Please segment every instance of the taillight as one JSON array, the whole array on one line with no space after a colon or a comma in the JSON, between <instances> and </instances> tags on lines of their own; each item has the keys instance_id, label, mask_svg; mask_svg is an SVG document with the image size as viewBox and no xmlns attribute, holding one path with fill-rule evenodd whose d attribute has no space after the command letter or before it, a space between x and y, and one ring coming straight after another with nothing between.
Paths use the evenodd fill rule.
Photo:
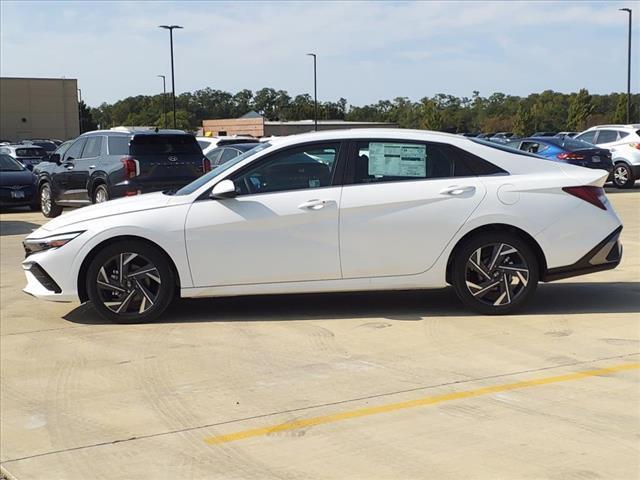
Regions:
<instances>
[{"instance_id":1,"label":"taillight","mask_svg":"<svg viewBox=\"0 0 640 480\"><path fill-rule=\"evenodd\" d=\"M205 157L204 157L202 161L202 168L204 173L209 172L211 169L211 163L209 159Z\"/></svg>"},{"instance_id":2,"label":"taillight","mask_svg":"<svg viewBox=\"0 0 640 480\"><path fill-rule=\"evenodd\" d=\"M573 153L564 152L557 155L557 158L561 160L584 160L586 156L578 154L574 153Z\"/></svg>"},{"instance_id":3,"label":"taillight","mask_svg":"<svg viewBox=\"0 0 640 480\"><path fill-rule=\"evenodd\" d=\"M607 201L604 189L600 187L590 186L577 186L575 187L563 187L562 190L591 204L601 209L606 210L605 202Z\"/></svg>"},{"instance_id":4,"label":"taillight","mask_svg":"<svg viewBox=\"0 0 640 480\"><path fill-rule=\"evenodd\" d=\"M628 144L631 148L634 148L640 150L640 143L632 143Z\"/></svg>"},{"instance_id":5,"label":"taillight","mask_svg":"<svg viewBox=\"0 0 640 480\"><path fill-rule=\"evenodd\" d=\"M139 164L137 160L129 156L125 156L121 158L121 162L123 163L125 176L128 179L132 178L139 175Z\"/></svg>"}]
</instances>

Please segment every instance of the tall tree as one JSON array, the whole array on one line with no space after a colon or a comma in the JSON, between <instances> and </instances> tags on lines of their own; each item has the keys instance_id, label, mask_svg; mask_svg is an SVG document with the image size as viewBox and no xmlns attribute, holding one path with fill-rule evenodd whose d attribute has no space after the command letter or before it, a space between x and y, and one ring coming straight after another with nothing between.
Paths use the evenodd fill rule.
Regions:
<instances>
[{"instance_id":1,"label":"tall tree","mask_svg":"<svg viewBox=\"0 0 640 480\"><path fill-rule=\"evenodd\" d=\"M587 89L582 88L577 94L572 94L569 101L568 115L566 124L569 130L580 131L586 128L588 119L592 111L591 98Z\"/></svg>"},{"instance_id":2,"label":"tall tree","mask_svg":"<svg viewBox=\"0 0 640 480\"><path fill-rule=\"evenodd\" d=\"M525 107L521 103L517 110L513 126L513 133L519 136L523 137L531 134L533 129L533 118L530 111Z\"/></svg>"}]
</instances>

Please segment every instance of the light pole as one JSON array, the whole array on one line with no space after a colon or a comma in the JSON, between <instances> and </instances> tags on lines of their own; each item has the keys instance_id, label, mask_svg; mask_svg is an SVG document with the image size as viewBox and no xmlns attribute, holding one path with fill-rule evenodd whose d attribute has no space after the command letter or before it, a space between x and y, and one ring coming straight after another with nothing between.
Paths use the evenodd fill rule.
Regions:
<instances>
[{"instance_id":1,"label":"light pole","mask_svg":"<svg viewBox=\"0 0 640 480\"><path fill-rule=\"evenodd\" d=\"M171 66L172 88L173 116L173 124L174 130L176 127L176 111L175 88L174 66L173 43L173 29L182 29L182 26L174 25L162 25L158 27L169 30L170 36L170 44Z\"/></svg>"},{"instance_id":2,"label":"light pole","mask_svg":"<svg viewBox=\"0 0 640 480\"><path fill-rule=\"evenodd\" d=\"M317 57L315 53L307 53L306 55L313 57L314 81L314 119L315 131L319 130L318 129L318 114L317 91L317 76L316 63Z\"/></svg>"},{"instance_id":3,"label":"light pole","mask_svg":"<svg viewBox=\"0 0 640 480\"><path fill-rule=\"evenodd\" d=\"M77 88L78 93L79 97L79 103L78 107L79 113L79 129L81 135L82 133L83 128L82 111L81 105L82 103L82 98L81 89Z\"/></svg>"},{"instance_id":4,"label":"light pole","mask_svg":"<svg viewBox=\"0 0 640 480\"><path fill-rule=\"evenodd\" d=\"M163 109L164 126L165 130L167 128L166 107L166 80L165 75L158 75L156 76L162 78L163 84L163 99L162 97Z\"/></svg>"},{"instance_id":5,"label":"light pole","mask_svg":"<svg viewBox=\"0 0 640 480\"><path fill-rule=\"evenodd\" d=\"M627 106L626 119L628 125L630 122L630 117L631 95L631 50L632 28L632 10L629 8L621 8L620 11L624 11L628 12L628 61L627 84Z\"/></svg>"}]
</instances>

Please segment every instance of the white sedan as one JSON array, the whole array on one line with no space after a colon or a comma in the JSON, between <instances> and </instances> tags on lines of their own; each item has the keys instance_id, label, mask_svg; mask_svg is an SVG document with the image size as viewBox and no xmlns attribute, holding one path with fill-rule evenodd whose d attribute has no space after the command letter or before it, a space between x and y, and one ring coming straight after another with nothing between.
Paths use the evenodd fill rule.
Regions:
<instances>
[{"instance_id":1,"label":"white sedan","mask_svg":"<svg viewBox=\"0 0 640 480\"><path fill-rule=\"evenodd\" d=\"M199 297L289 293L438 288L451 284L465 306L485 314L512 313L530 300L539 281L548 281L613 268L619 264L622 250L618 240L622 225L602 189L608 172L554 162L494 143L441 133L404 130L365 129L323 132L273 139L236 158L176 192L155 193L120 199L70 212L51 221L25 238L25 292L45 300L91 302L101 315L116 322L152 321L163 313L174 297Z\"/></svg>"}]
</instances>

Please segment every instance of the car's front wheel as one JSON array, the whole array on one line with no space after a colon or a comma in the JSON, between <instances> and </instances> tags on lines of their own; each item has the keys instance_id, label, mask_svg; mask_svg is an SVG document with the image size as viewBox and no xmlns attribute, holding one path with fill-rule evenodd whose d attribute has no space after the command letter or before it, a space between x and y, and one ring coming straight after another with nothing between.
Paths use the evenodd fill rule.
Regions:
<instances>
[{"instance_id":1,"label":"car's front wheel","mask_svg":"<svg viewBox=\"0 0 640 480\"><path fill-rule=\"evenodd\" d=\"M460 300L470 308L484 314L509 314L522 307L531 297L535 291L539 278L537 258L529 245L517 235L504 232L478 234L466 241L457 251L452 264L452 284Z\"/></svg>"},{"instance_id":2,"label":"car's front wheel","mask_svg":"<svg viewBox=\"0 0 640 480\"><path fill-rule=\"evenodd\" d=\"M86 288L89 299L102 317L115 323L139 323L153 321L163 313L172 301L176 285L174 272L166 256L158 249L142 241L130 240L122 240L106 247L97 254L90 264L86 278Z\"/></svg>"},{"instance_id":3,"label":"car's front wheel","mask_svg":"<svg viewBox=\"0 0 640 480\"><path fill-rule=\"evenodd\" d=\"M52 194L51 186L48 182L44 182L40 187L39 191L40 199L40 209L43 215L48 218L53 218L59 216L62 212L62 207L56 204Z\"/></svg>"},{"instance_id":4,"label":"car's front wheel","mask_svg":"<svg viewBox=\"0 0 640 480\"><path fill-rule=\"evenodd\" d=\"M635 182L635 178L631 169L627 164L620 162L615 164L613 174L613 182L616 187L622 189L628 189L633 187Z\"/></svg>"}]
</instances>

